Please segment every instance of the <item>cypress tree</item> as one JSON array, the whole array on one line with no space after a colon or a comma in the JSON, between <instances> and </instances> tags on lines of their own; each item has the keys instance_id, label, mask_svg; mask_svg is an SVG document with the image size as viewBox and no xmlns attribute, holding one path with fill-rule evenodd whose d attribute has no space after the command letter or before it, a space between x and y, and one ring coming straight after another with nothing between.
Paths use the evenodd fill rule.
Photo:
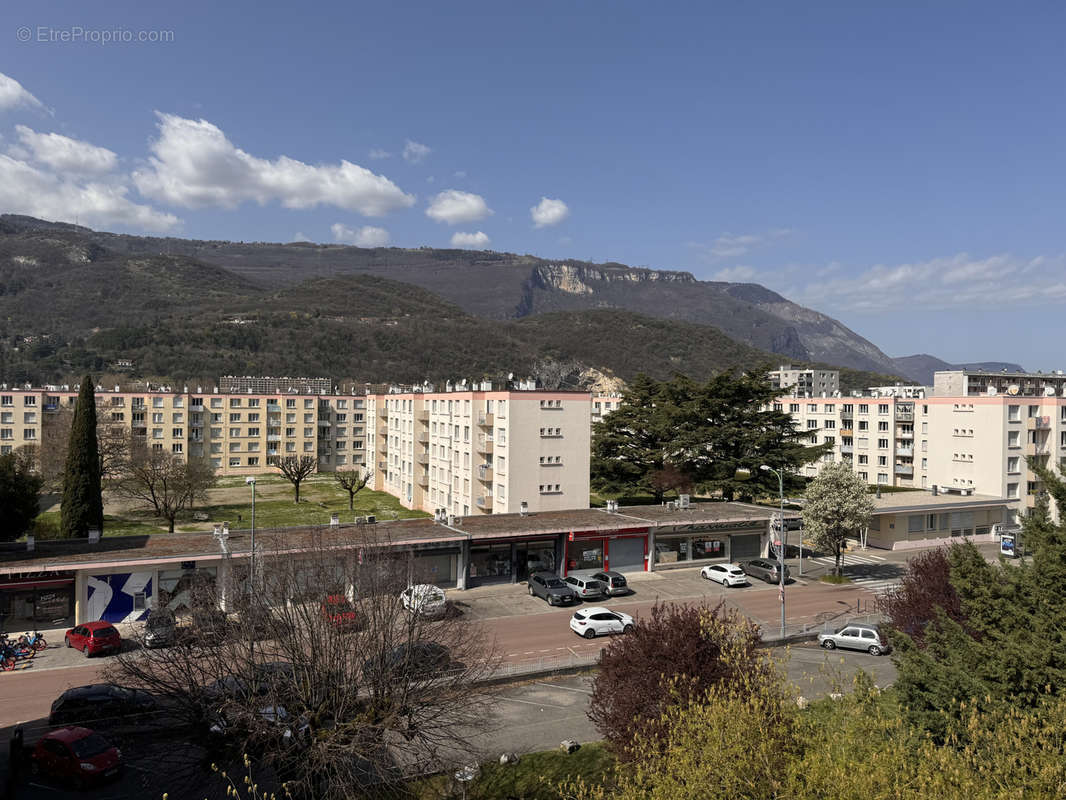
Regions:
<instances>
[{"instance_id":1,"label":"cypress tree","mask_svg":"<svg viewBox=\"0 0 1066 800\"><path fill-rule=\"evenodd\" d=\"M103 528L103 514L100 463L96 431L97 427L94 386L91 376L87 374L82 380L71 429L67 458L65 466L61 510L61 533L65 538L86 537L90 528Z\"/></svg>"}]
</instances>

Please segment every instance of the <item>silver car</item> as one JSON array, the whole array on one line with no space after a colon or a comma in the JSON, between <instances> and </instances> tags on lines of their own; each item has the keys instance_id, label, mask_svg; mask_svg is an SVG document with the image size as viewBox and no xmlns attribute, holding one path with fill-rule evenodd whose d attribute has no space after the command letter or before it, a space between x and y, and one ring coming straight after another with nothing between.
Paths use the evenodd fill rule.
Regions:
<instances>
[{"instance_id":1,"label":"silver car","mask_svg":"<svg viewBox=\"0 0 1066 800\"><path fill-rule=\"evenodd\" d=\"M758 558L747 561L740 562L740 566L744 573L751 577L758 578L768 583L774 584L779 583L778 563L767 559ZM786 583L790 578L790 573L787 564L784 569L784 575Z\"/></svg>"},{"instance_id":2,"label":"silver car","mask_svg":"<svg viewBox=\"0 0 1066 800\"><path fill-rule=\"evenodd\" d=\"M828 650L839 648L865 651L876 656L891 652L891 646L887 639L876 626L867 624L849 623L834 633L824 633L818 635L819 645Z\"/></svg>"},{"instance_id":3,"label":"silver car","mask_svg":"<svg viewBox=\"0 0 1066 800\"><path fill-rule=\"evenodd\" d=\"M586 577L572 576L568 576L564 580L576 594L582 599L595 598L602 598L607 596L607 585L601 581Z\"/></svg>"}]
</instances>

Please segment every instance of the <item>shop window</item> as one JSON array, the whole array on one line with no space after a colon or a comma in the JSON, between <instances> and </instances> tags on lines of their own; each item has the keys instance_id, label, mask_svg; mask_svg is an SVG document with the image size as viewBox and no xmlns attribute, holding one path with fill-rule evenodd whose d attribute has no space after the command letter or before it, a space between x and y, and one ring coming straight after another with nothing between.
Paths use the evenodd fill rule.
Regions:
<instances>
[{"instance_id":1,"label":"shop window","mask_svg":"<svg viewBox=\"0 0 1066 800\"><path fill-rule=\"evenodd\" d=\"M725 557L725 546L722 540L713 538L709 539L695 538L692 542L692 557L695 559L706 559L721 558Z\"/></svg>"}]
</instances>

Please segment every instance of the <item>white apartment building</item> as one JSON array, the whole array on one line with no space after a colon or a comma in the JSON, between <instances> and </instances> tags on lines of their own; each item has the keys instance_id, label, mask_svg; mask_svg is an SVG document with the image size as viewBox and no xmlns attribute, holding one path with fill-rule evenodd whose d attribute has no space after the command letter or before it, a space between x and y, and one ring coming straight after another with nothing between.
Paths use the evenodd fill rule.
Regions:
<instances>
[{"instance_id":1,"label":"white apartment building","mask_svg":"<svg viewBox=\"0 0 1066 800\"><path fill-rule=\"evenodd\" d=\"M590 487L590 396L587 392L539 391L531 385L515 390L494 390L489 382L470 387L448 385L442 393L430 387L396 387L390 393L367 395L366 465L374 470L373 488L395 495L405 507L432 512L441 509L454 516L518 512L524 507L530 512L588 508Z\"/></svg>"},{"instance_id":2,"label":"white apartment building","mask_svg":"<svg viewBox=\"0 0 1066 800\"><path fill-rule=\"evenodd\" d=\"M768 377L773 387L780 390L794 393L801 396L826 394L831 395L839 390L839 370L798 368L788 365L781 365L779 369L768 372Z\"/></svg>"}]
</instances>

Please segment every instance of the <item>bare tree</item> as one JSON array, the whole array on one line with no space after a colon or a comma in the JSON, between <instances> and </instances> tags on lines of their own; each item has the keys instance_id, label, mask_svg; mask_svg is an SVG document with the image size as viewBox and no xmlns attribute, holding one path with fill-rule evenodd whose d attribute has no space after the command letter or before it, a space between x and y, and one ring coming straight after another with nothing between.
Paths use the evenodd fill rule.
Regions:
<instances>
[{"instance_id":1,"label":"bare tree","mask_svg":"<svg viewBox=\"0 0 1066 800\"><path fill-rule=\"evenodd\" d=\"M205 458L189 458L187 462L179 456L171 453L138 447L116 470L116 476L112 481L112 488L118 494L152 509L155 515L167 520L169 532L174 532L175 520L179 513L191 507L195 501L206 499L208 489L214 485L216 480L215 470Z\"/></svg>"},{"instance_id":2,"label":"bare tree","mask_svg":"<svg viewBox=\"0 0 1066 800\"><path fill-rule=\"evenodd\" d=\"M44 481L47 489L54 491L61 489L73 417L73 406L62 406L55 410L45 413L42 419L41 437L36 456L36 468ZM101 414L97 427L97 439L102 481L108 482L117 478L123 463L129 456L131 443L129 431L123 424L115 424Z\"/></svg>"},{"instance_id":3,"label":"bare tree","mask_svg":"<svg viewBox=\"0 0 1066 800\"><path fill-rule=\"evenodd\" d=\"M298 456L274 457L268 461L269 464L278 468L283 476L294 486L294 503L300 503L300 484L314 472L317 466L317 459L313 456L302 455Z\"/></svg>"},{"instance_id":4,"label":"bare tree","mask_svg":"<svg viewBox=\"0 0 1066 800\"><path fill-rule=\"evenodd\" d=\"M166 698L172 711L190 727L190 740L210 740L213 761L253 754L257 771L266 769L288 783L292 794L321 800L388 793L413 775L450 768L469 760L474 740L484 734L492 692L484 684L499 662L475 624L452 615L432 619L405 611L400 595L410 579L409 553L374 534L322 528L294 543L292 536L261 534L264 547L255 563L255 586L248 586L248 569L232 561L209 603L229 607L225 631L209 622L197 624L171 648L122 654L113 661L111 678L121 684L141 687ZM239 554L239 539L231 537L231 549Z\"/></svg>"},{"instance_id":5,"label":"bare tree","mask_svg":"<svg viewBox=\"0 0 1066 800\"><path fill-rule=\"evenodd\" d=\"M349 510L353 510L355 495L366 486L373 476L373 470L365 470L354 469L350 470L339 470L334 473L335 480L342 489L348 493L349 501Z\"/></svg>"}]
</instances>

